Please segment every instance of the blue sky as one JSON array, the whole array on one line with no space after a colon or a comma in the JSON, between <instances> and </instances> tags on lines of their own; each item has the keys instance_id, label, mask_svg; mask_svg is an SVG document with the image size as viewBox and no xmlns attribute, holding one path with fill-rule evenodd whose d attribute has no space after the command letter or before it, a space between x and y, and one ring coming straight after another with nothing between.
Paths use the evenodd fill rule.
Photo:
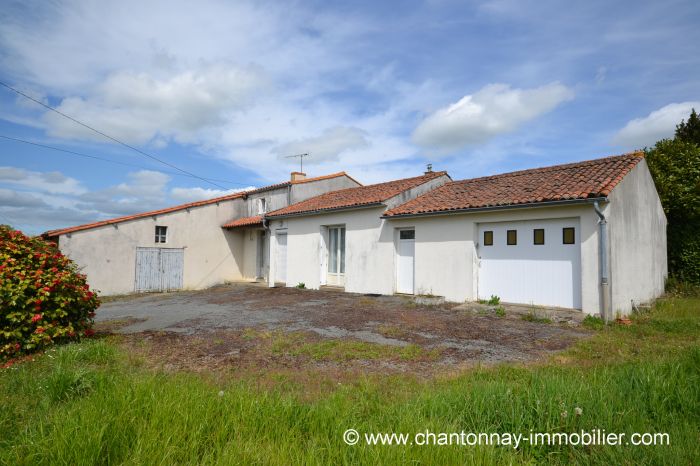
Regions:
<instances>
[{"instance_id":1,"label":"blue sky","mask_svg":"<svg viewBox=\"0 0 700 466\"><path fill-rule=\"evenodd\" d=\"M674 125L694 107L700 109L700 3L692 1L668 2L433 1L417 2L147 2L126 0L118 2L5 2L0 17L0 79L35 98L148 153L202 177L213 180L213 184L183 175L103 138L0 87L0 134L107 159L113 163L63 153L0 138L0 219L32 233L219 195L227 191L284 181L297 166L286 155L311 152L304 169L311 176L344 170L366 184L420 174L428 162L457 179L598 157L639 148L673 134Z\"/></svg>"}]
</instances>

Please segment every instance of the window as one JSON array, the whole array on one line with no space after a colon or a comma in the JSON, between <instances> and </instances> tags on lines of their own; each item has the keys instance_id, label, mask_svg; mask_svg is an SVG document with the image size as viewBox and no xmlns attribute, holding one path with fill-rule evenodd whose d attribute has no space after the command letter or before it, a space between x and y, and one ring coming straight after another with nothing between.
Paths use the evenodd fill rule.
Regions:
<instances>
[{"instance_id":1,"label":"window","mask_svg":"<svg viewBox=\"0 0 700 466\"><path fill-rule=\"evenodd\" d=\"M158 243L166 243L167 235L167 227L165 226L156 226L155 229L155 242Z\"/></svg>"},{"instance_id":2,"label":"window","mask_svg":"<svg viewBox=\"0 0 700 466\"><path fill-rule=\"evenodd\" d=\"M483 236L483 242L484 246L492 246L493 244L493 231L484 231Z\"/></svg>"},{"instance_id":3,"label":"window","mask_svg":"<svg viewBox=\"0 0 700 466\"><path fill-rule=\"evenodd\" d=\"M345 227L329 227L329 253L328 272L332 274L344 274L345 270Z\"/></svg>"},{"instance_id":4,"label":"window","mask_svg":"<svg viewBox=\"0 0 700 466\"><path fill-rule=\"evenodd\" d=\"M568 228L563 228L563 244L575 244L575 228L571 227L566 227Z\"/></svg>"},{"instance_id":5,"label":"window","mask_svg":"<svg viewBox=\"0 0 700 466\"><path fill-rule=\"evenodd\" d=\"M507 230L507 245L517 245L517 230Z\"/></svg>"},{"instance_id":6,"label":"window","mask_svg":"<svg viewBox=\"0 0 700 466\"><path fill-rule=\"evenodd\" d=\"M260 214L264 214L266 211L266 199L262 198L258 200L258 213Z\"/></svg>"},{"instance_id":7,"label":"window","mask_svg":"<svg viewBox=\"0 0 700 466\"><path fill-rule=\"evenodd\" d=\"M545 243L545 230L543 229L534 229L533 232L534 236L533 241L535 245L544 245Z\"/></svg>"},{"instance_id":8,"label":"window","mask_svg":"<svg viewBox=\"0 0 700 466\"><path fill-rule=\"evenodd\" d=\"M415 238L415 230L400 230L399 234L400 238L400 240L414 240Z\"/></svg>"}]
</instances>

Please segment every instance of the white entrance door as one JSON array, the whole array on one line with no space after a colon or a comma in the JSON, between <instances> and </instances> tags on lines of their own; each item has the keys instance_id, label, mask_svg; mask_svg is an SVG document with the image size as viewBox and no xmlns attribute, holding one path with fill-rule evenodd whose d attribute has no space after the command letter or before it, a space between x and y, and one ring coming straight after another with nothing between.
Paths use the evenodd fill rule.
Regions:
<instances>
[{"instance_id":1,"label":"white entrance door","mask_svg":"<svg viewBox=\"0 0 700 466\"><path fill-rule=\"evenodd\" d=\"M329 227L329 254L327 280L327 284L331 286L345 286L345 234L346 232L345 227Z\"/></svg>"},{"instance_id":2,"label":"white entrance door","mask_svg":"<svg viewBox=\"0 0 700 466\"><path fill-rule=\"evenodd\" d=\"M136 248L135 292L150 291L165 291L181 289L183 285L184 259L184 250L180 248Z\"/></svg>"},{"instance_id":3,"label":"white entrance door","mask_svg":"<svg viewBox=\"0 0 700 466\"><path fill-rule=\"evenodd\" d=\"M275 272L275 282L286 283L287 279L287 231L283 232L276 232L276 240L277 240Z\"/></svg>"},{"instance_id":4,"label":"white entrance door","mask_svg":"<svg viewBox=\"0 0 700 466\"><path fill-rule=\"evenodd\" d=\"M478 299L489 299L493 294L505 302L552 306L581 309L580 223L577 218L511 222L485 223L479 225L478 251L479 259L478 284Z\"/></svg>"},{"instance_id":5,"label":"white entrance door","mask_svg":"<svg viewBox=\"0 0 700 466\"><path fill-rule=\"evenodd\" d=\"M397 253L397 292L401 293L414 294L414 279L415 257L415 230L410 230L399 230L399 235Z\"/></svg>"}]
</instances>

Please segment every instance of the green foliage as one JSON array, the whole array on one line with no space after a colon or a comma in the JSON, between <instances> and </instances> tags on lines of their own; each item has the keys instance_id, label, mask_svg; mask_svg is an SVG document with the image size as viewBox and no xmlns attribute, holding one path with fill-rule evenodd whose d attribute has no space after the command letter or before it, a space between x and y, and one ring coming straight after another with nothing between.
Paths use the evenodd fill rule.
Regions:
<instances>
[{"instance_id":1,"label":"green foliage","mask_svg":"<svg viewBox=\"0 0 700 466\"><path fill-rule=\"evenodd\" d=\"M593 330L602 330L605 326L605 321L601 318L597 316L587 315L582 322L582 325L586 328Z\"/></svg>"},{"instance_id":2,"label":"green foliage","mask_svg":"<svg viewBox=\"0 0 700 466\"><path fill-rule=\"evenodd\" d=\"M491 295L490 299L487 302L487 304L492 305L496 305L500 304L500 297L499 297L495 295Z\"/></svg>"},{"instance_id":3,"label":"green foliage","mask_svg":"<svg viewBox=\"0 0 700 466\"><path fill-rule=\"evenodd\" d=\"M684 120L676 127L675 138L682 141L690 142L700 146L700 119L693 108L687 122Z\"/></svg>"},{"instance_id":4,"label":"green foliage","mask_svg":"<svg viewBox=\"0 0 700 466\"><path fill-rule=\"evenodd\" d=\"M700 284L700 209L700 121L694 109L687 122L683 121L677 127L675 138L658 141L653 148L646 149L646 160L653 178L668 220L667 236L669 268L670 274L678 279L692 283Z\"/></svg>"},{"instance_id":5,"label":"green foliage","mask_svg":"<svg viewBox=\"0 0 700 466\"><path fill-rule=\"evenodd\" d=\"M499 305L500 306L496 307L495 312L496 316L501 317L505 317L506 313L505 309L503 306Z\"/></svg>"},{"instance_id":6,"label":"green foliage","mask_svg":"<svg viewBox=\"0 0 700 466\"><path fill-rule=\"evenodd\" d=\"M2 224L0 228L0 313L0 359L7 359L42 349L52 344L79 339L81 335L88 336L93 335L92 319L100 301L95 292L90 290L85 276L79 273L76 265L58 251L55 245L38 238L31 238Z\"/></svg>"},{"instance_id":7,"label":"green foliage","mask_svg":"<svg viewBox=\"0 0 700 466\"><path fill-rule=\"evenodd\" d=\"M567 362L474 368L461 375L423 381L401 376L359 374L352 382L337 383L334 376L329 376L331 386L316 397L306 397L306 387L291 388L283 379L278 388L246 380L229 380L193 374L151 371L131 365L128 358L118 354L106 358L111 342L91 340L54 348L33 362L0 371L0 464L26 465L43 464L447 464L697 464L700 460L700 350L698 342L700 300L674 299L661 302L654 311L635 318L632 326L608 326L580 344L582 348L561 355ZM343 431L352 428L361 433L384 432L408 433L429 432L533 432L568 433L599 429L619 433L668 432L671 444L655 446L606 446L534 445L524 441L518 449L505 446L414 445L398 446L365 445L364 439L354 446L343 443Z\"/></svg>"},{"instance_id":8,"label":"green foliage","mask_svg":"<svg viewBox=\"0 0 700 466\"><path fill-rule=\"evenodd\" d=\"M305 289L306 287L304 282L301 282L296 285L296 288L301 289Z\"/></svg>"},{"instance_id":9,"label":"green foliage","mask_svg":"<svg viewBox=\"0 0 700 466\"><path fill-rule=\"evenodd\" d=\"M536 313L537 312L531 311L527 313L522 315L521 318L522 320L535 323L549 324L553 322L550 318L541 316Z\"/></svg>"}]
</instances>

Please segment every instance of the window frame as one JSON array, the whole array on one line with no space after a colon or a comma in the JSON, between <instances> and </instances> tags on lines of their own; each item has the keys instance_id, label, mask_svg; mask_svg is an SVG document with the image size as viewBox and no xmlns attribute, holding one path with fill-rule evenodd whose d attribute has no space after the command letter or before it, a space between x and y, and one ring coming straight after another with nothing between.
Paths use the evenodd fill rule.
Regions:
<instances>
[{"instance_id":1,"label":"window frame","mask_svg":"<svg viewBox=\"0 0 700 466\"><path fill-rule=\"evenodd\" d=\"M534 229L533 230L533 245L545 245L545 239L546 237L544 228L536 228ZM537 232L541 232L541 242L538 242Z\"/></svg>"},{"instance_id":2,"label":"window frame","mask_svg":"<svg viewBox=\"0 0 700 466\"><path fill-rule=\"evenodd\" d=\"M577 244L576 243L576 234L575 227L563 227L562 230L562 244L567 245ZM572 235L571 240L570 242L567 242L567 232L570 231Z\"/></svg>"},{"instance_id":3,"label":"window frame","mask_svg":"<svg viewBox=\"0 0 700 466\"><path fill-rule=\"evenodd\" d=\"M258 201L258 214L262 214L266 213L266 207L267 207L265 198L259 198Z\"/></svg>"},{"instance_id":4,"label":"window frame","mask_svg":"<svg viewBox=\"0 0 700 466\"><path fill-rule=\"evenodd\" d=\"M485 246L493 246L494 242L494 234L493 230L484 230L483 233L483 238L482 238L484 247ZM487 233L489 236L489 241L487 241Z\"/></svg>"},{"instance_id":5,"label":"window frame","mask_svg":"<svg viewBox=\"0 0 700 466\"><path fill-rule=\"evenodd\" d=\"M155 243L158 244L165 244L167 243L168 235L168 227L166 226L160 225L156 225L155 228Z\"/></svg>"},{"instance_id":6,"label":"window frame","mask_svg":"<svg viewBox=\"0 0 700 466\"><path fill-rule=\"evenodd\" d=\"M517 229L513 229L511 230L506 230L506 245L508 246L512 246L517 245ZM511 242L511 234L513 234L514 238L513 242Z\"/></svg>"}]
</instances>

